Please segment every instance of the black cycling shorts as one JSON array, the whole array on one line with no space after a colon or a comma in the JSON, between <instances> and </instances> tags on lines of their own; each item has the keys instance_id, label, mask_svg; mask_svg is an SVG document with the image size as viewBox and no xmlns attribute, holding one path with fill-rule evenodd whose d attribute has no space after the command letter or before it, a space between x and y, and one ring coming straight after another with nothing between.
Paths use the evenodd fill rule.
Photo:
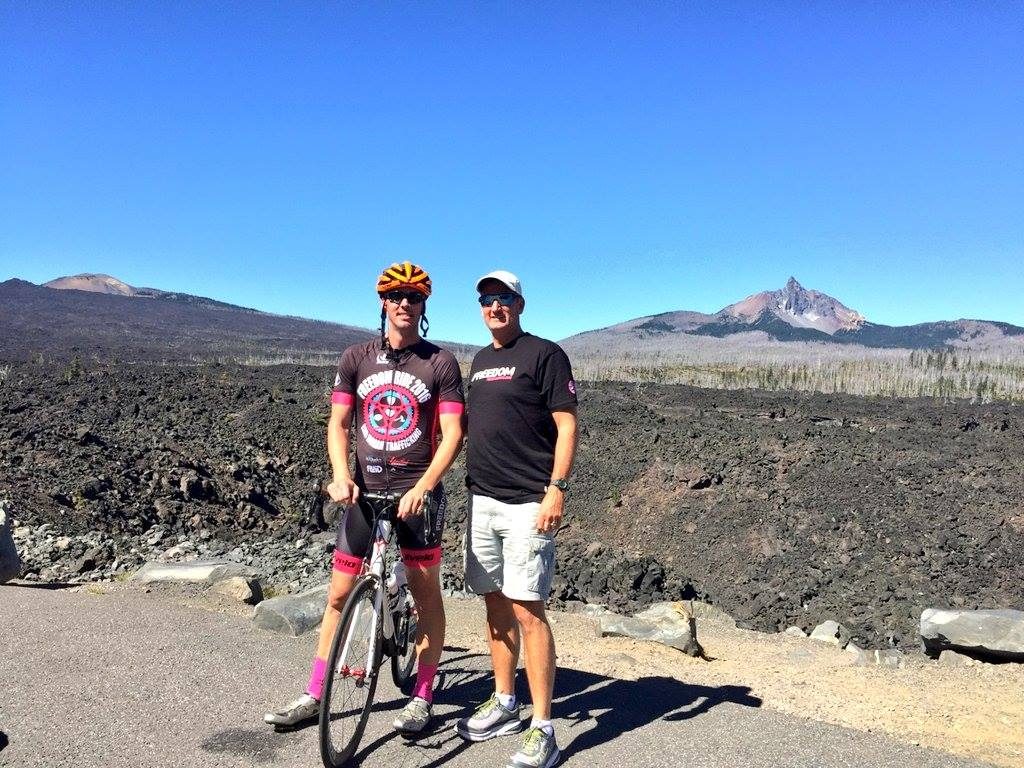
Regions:
<instances>
[{"instance_id":1,"label":"black cycling shorts","mask_svg":"<svg viewBox=\"0 0 1024 768\"><path fill-rule=\"evenodd\" d=\"M426 530L423 515L417 515L405 520L397 520L395 524L397 541L405 566L424 568L439 564L441 560L441 542L447 508L447 498L442 485L438 484L432 493L434 499L430 530ZM360 497L357 504L348 506L339 518L334 554L333 569L356 576L360 573L371 542L375 503Z\"/></svg>"}]
</instances>

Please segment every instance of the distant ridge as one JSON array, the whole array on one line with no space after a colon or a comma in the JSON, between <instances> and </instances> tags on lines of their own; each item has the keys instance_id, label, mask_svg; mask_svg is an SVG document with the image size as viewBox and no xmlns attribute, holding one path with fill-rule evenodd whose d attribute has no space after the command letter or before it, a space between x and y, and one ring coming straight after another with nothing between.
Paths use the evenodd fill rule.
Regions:
<instances>
[{"instance_id":1,"label":"distant ridge","mask_svg":"<svg viewBox=\"0 0 1024 768\"><path fill-rule=\"evenodd\" d=\"M869 322L862 314L823 292L805 288L791 276L782 289L760 292L725 307L713 314L682 310L637 318L605 328L574 335L561 341L567 349L583 352L597 352L601 350L668 352L696 345L699 337L737 337L729 349L734 352L739 344L755 348L766 341L781 342L813 342L838 345L858 345L877 348L933 349L942 347L989 348L1009 342L1015 346L1024 345L1024 328L998 321L960 319L904 326L889 326Z\"/></svg>"},{"instance_id":2,"label":"distant ridge","mask_svg":"<svg viewBox=\"0 0 1024 768\"><path fill-rule=\"evenodd\" d=\"M336 356L348 345L374 337L376 332L365 328L266 313L189 294L134 287L108 275L86 274L60 278L41 286L14 277L0 284L0 361L20 361L39 355L49 358L92 357L103 360L188 362L216 359L262 362L304 362Z\"/></svg>"},{"instance_id":3,"label":"distant ridge","mask_svg":"<svg viewBox=\"0 0 1024 768\"><path fill-rule=\"evenodd\" d=\"M191 362L206 360L228 360L261 364L295 362L320 364L334 359L349 345L378 337L379 330L264 312L190 294L135 287L109 275L85 273L55 279L41 286L14 277L0 284L0 361L23 361L39 355L48 358L90 357L101 360ZM467 359L476 349L470 345L440 341L460 359Z\"/></svg>"},{"instance_id":4,"label":"distant ridge","mask_svg":"<svg viewBox=\"0 0 1024 768\"><path fill-rule=\"evenodd\" d=\"M255 312L258 310L231 304L200 296L145 287L135 287L109 275L92 273L83 273L72 276L60 277L43 284L42 287L58 290L71 290L136 298L159 299L179 302L212 308L233 309Z\"/></svg>"}]
</instances>

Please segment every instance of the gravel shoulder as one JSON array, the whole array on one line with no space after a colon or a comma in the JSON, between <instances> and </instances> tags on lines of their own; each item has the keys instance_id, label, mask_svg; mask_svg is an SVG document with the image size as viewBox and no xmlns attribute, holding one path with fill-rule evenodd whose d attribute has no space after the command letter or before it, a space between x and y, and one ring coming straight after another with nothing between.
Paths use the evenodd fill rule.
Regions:
<instances>
[{"instance_id":1,"label":"gravel shoulder","mask_svg":"<svg viewBox=\"0 0 1024 768\"><path fill-rule=\"evenodd\" d=\"M638 678L658 672L669 672L675 679L706 686L746 686L768 709L871 733L884 734L906 743L1015 768L1024 765L1024 665L974 663L970 666L948 666L919 655L907 656L902 667L856 666L851 654L811 639L749 631L708 620L698 621L698 636L712 662L693 659L664 646L621 638L602 638L598 643L586 638L587 619L577 615L558 615L560 660L564 663L600 667L620 677Z\"/></svg>"},{"instance_id":2,"label":"gravel shoulder","mask_svg":"<svg viewBox=\"0 0 1024 768\"><path fill-rule=\"evenodd\" d=\"M647 764L700 766L933 767L1019 766L1024 763L1024 673L1013 665L946 668L921 658L900 669L853 667L851 655L797 637L763 635L704 620L698 630L712 662L696 660L668 648L621 638L598 639L593 620L578 614L553 613L560 667L555 709L567 765ZM257 630L249 622L250 609L227 600L173 589L154 589L150 595L129 585L91 585L62 592L0 586L0 636L17 639L0 659L6 694L0 700L0 729L11 742L0 753L0 766L314 765L317 759L315 728L275 735L259 722L264 709L292 696L307 674L312 637L289 638ZM449 627L435 732L415 743L396 739L386 725L399 701L390 683L382 686L379 709L363 742L374 763L399 766L502 765L512 743L498 740L467 749L452 733L453 721L490 692L479 601L448 600Z\"/></svg>"}]
</instances>

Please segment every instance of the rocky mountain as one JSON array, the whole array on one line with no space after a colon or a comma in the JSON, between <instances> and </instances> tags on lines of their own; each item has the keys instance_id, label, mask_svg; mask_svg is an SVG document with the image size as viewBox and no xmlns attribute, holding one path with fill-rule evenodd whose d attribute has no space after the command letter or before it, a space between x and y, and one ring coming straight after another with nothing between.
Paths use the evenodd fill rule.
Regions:
<instances>
[{"instance_id":1,"label":"rocky mountain","mask_svg":"<svg viewBox=\"0 0 1024 768\"><path fill-rule=\"evenodd\" d=\"M963 319L902 326L891 326L869 322L862 314L823 292L805 288L791 276L782 289L757 293L710 314L693 311L676 311L637 318L605 328L575 335L561 342L571 351L645 349L644 341L662 351L691 347L701 343L696 337L731 337L746 333L749 346L755 347L767 340L786 342L813 342L883 348L930 349L941 347L989 347L1001 345L1007 340L1024 345L1024 328L1001 322Z\"/></svg>"},{"instance_id":2,"label":"rocky mountain","mask_svg":"<svg viewBox=\"0 0 1024 768\"><path fill-rule=\"evenodd\" d=\"M732 321L747 325L759 322L768 317L774 317L793 327L814 329L831 335L840 330L856 331L864 324L865 318L859 313L848 308L837 300L820 291L804 289L795 278L790 277L783 289L758 293L724 308L717 313L717 317L724 322Z\"/></svg>"},{"instance_id":3,"label":"rocky mountain","mask_svg":"<svg viewBox=\"0 0 1024 768\"><path fill-rule=\"evenodd\" d=\"M348 345L377 335L376 330L259 311L196 295L132 286L114 277L101 274L79 274L38 285L15 278L0 283L0 362L20 362L41 356L50 359L90 358L100 360L183 362L230 359L241 362L322 362L333 358ZM441 342L462 358L473 352L469 345Z\"/></svg>"},{"instance_id":4,"label":"rocky mountain","mask_svg":"<svg viewBox=\"0 0 1024 768\"><path fill-rule=\"evenodd\" d=\"M84 273L78 275L62 277L55 279L43 284L43 287L62 290L77 290L115 295L130 296L142 296L153 297L164 292L153 289L136 288L114 277L103 274Z\"/></svg>"},{"instance_id":5,"label":"rocky mountain","mask_svg":"<svg viewBox=\"0 0 1024 768\"><path fill-rule=\"evenodd\" d=\"M193 295L134 287L106 275L81 275L50 282L48 287L13 278L0 284L0 360L16 362L39 356L58 359L85 358L178 362L222 358L268 360L334 355L349 344L372 337L374 330L267 313Z\"/></svg>"}]
</instances>

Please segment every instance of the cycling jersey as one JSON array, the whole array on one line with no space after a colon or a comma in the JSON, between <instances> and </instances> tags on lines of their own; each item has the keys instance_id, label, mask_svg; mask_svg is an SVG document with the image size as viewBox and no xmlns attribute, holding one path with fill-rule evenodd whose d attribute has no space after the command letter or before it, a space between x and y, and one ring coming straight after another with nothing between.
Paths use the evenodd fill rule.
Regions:
<instances>
[{"instance_id":1,"label":"cycling jersey","mask_svg":"<svg viewBox=\"0 0 1024 768\"><path fill-rule=\"evenodd\" d=\"M416 483L428 468L439 441L439 416L446 413L462 414L464 406L462 379L457 361L451 353L425 340L389 353L380 349L380 341L374 340L346 348L339 362L332 390L331 403L353 406L357 460L354 480L360 488L376 491L406 491Z\"/></svg>"}]
</instances>

